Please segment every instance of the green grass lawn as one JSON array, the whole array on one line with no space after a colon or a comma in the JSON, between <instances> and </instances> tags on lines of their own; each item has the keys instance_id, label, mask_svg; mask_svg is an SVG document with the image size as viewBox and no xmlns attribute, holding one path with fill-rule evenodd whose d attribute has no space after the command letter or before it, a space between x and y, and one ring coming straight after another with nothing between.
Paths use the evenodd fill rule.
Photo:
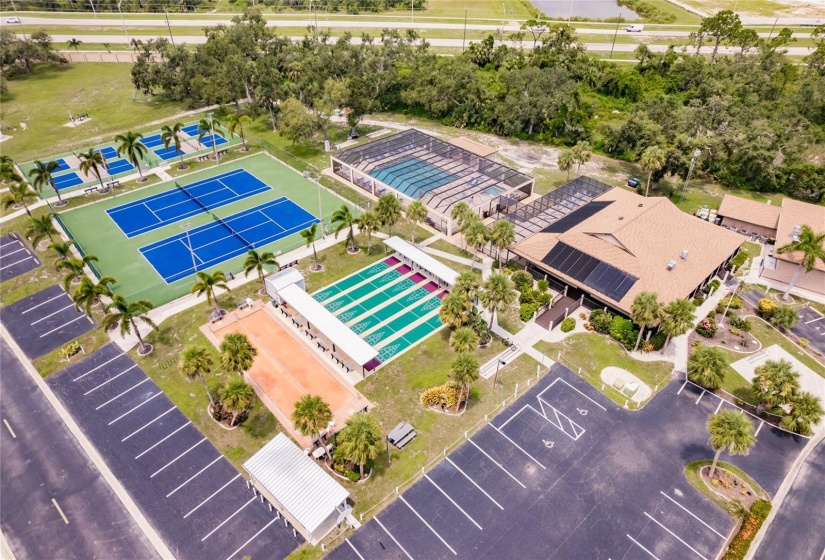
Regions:
<instances>
[{"instance_id":1,"label":"green grass lawn","mask_svg":"<svg viewBox=\"0 0 825 560\"><path fill-rule=\"evenodd\" d=\"M689 483L700 492L724 509L728 511L731 504L721 496L710 490L699 474L700 469L707 465L712 464L712 459L691 462L685 468L685 476ZM756 492L762 497L769 499L767 493L746 473L734 465L720 460L717 464L717 468L727 470L735 474L748 484Z\"/></svg>"},{"instance_id":2,"label":"green grass lawn","mask_svg":"<svg viewBox=\"0 0 825 560\"><path fill-rule=\"evenodd\" d=\"M525 323L521 321L519 314L519 305L517 299L516 303L501 312L497 313L497 319L498 325L514 336L516 334L525 326Z\"/></svg>"},{"instance_id":3,"label":"green grass lawn","mask_svg":"<svg viewBox=\"0 0 825 560\"><path fill-rule=\"evenodd\" d=\"M429 244L428 247L463 258L478 261L478 257L469 251L463 249L444 239L439 239Z\"/></svg>"}]
</instances>

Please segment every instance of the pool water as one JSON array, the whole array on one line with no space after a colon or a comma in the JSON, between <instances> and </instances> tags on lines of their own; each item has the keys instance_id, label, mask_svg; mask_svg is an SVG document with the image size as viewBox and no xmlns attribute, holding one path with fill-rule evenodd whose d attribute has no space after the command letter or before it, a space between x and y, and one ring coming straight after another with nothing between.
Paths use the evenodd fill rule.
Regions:
<instances>
[{"instance_id":1,"label":"pool water","mask_svg":"<svg viewBox=\"0 0 825 560\"><path fill-rule=\"evenodd\" d=\"M371 176L412 198L420 199L430 191L455 180L455 176L416 158L405 158L391 164L380 166L370 172Z\"/></svg>"}]
</instances>

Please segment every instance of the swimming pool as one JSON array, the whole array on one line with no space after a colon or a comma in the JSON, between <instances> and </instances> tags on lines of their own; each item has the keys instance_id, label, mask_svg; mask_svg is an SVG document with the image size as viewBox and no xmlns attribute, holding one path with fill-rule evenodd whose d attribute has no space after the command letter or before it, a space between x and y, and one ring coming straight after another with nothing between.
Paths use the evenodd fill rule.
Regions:
<instances>
[{"instance_id":1,"label":"swimming pool","mask_svg":"<svg viewBox=\"0 0 825 560\"><path fill-rule=\"evenodd\" d=\"M380 181L411 198L420 199L428 192L441 186L456 180L455 176L423 161L415 158L405 158L398 161L373 169L369 174Z\"/></svg>"}]
</instances>

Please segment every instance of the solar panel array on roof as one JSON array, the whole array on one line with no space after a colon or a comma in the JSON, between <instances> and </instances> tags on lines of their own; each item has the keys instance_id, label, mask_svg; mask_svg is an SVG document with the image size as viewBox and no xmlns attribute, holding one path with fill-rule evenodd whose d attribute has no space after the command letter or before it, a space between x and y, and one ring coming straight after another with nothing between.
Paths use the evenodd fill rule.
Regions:
<instances>
[{"instance_id":1,"label":"solar panel array on roof","mask_svg":"<svg viewBox=\"0 0 825 560\"><path fill-rule=\"evenodd\" d=\"M601 210L610 205L614 201L592 201L570 213L541 230L543 233L561 233L565 232L589 218Z\"/></svg>"},{"instance_id":2,"label":"solar panel array on roof","mask_svg":"<svg viewBox=\"0 0 825 560\"><path fill-rule=\"evenodd\" d=\"M548 266L570 277L615 301L620 301L627 293L639 278L637 278L582 252L564 243L559 242L551 250L541 261Z\"/></svg>"}]
</instances>

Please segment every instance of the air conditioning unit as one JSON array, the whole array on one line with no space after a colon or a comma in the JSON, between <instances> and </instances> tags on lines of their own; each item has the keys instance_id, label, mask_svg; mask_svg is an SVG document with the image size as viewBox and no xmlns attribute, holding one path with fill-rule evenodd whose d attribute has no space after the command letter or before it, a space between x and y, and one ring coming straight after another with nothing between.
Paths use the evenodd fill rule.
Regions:
<instances>
[{"instance_id":1,"label":"air conditioning unit","mask_svg":"<svg viewBox=\"0 0 825 560\"><path fill-rule=\"evenodd\" d=\"M685 250L682 250L680 256L683 261L687 259L689 254L689 252L686 248Z\"/></svg>"},{"instance_id":2,"label":"air conditioning unit","mask_svg":"<svg viewBox=\"0 0 825 560\"><path fill-rule=\"evenodd\" d=\"M674 269L677 264L677 261L675 260L670 260L667 264L667 270L670 271Z\"/></svg>"}]
</instances>

